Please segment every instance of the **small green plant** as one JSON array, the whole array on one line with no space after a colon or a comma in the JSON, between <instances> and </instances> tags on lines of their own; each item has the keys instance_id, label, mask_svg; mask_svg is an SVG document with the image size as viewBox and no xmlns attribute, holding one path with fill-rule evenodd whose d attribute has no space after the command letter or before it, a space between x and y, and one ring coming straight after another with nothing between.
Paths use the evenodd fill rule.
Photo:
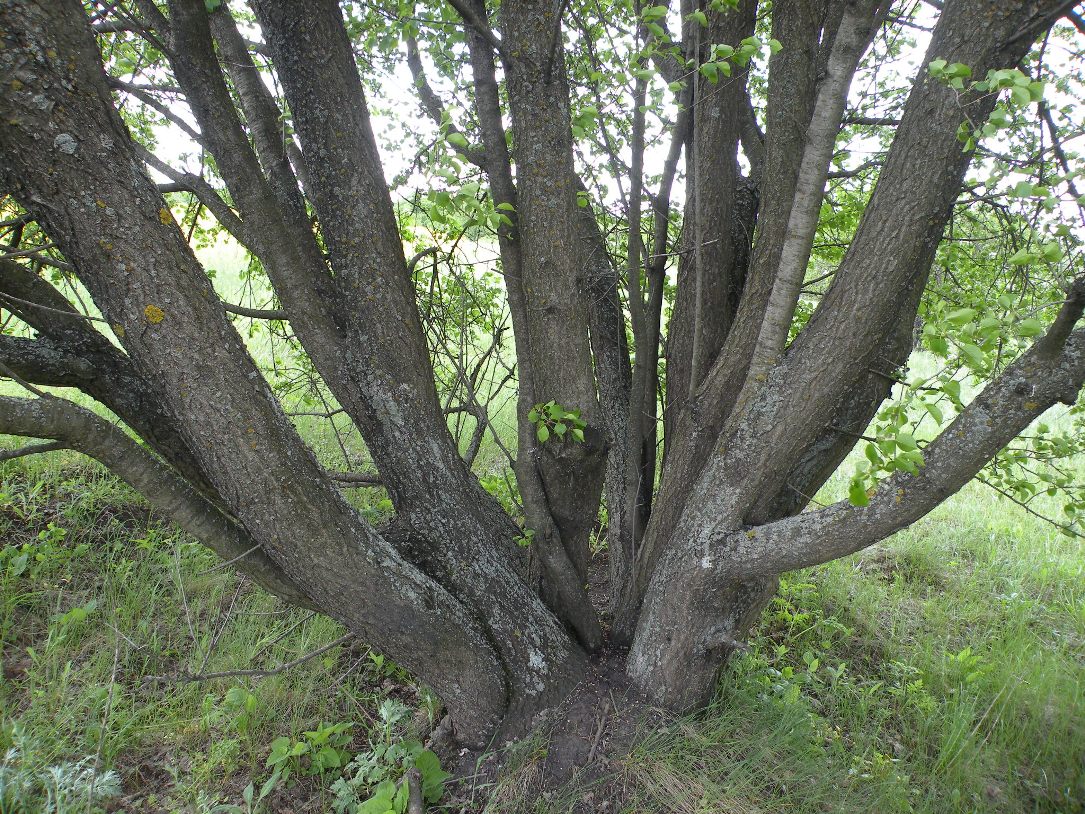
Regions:
<instances>
[{"instance_id":1,"label":"small green plant","mask_svg":"<svg viewBox=\"0 0 1085 814\"><path fill-rule=\"evenodd\" d=\"M403 814L406 810L408 795L407 772L416 768L420 774L422 794L427 802L436 803L444 793L444 782L450 775L442 769L438 757L416 740L403 740L396 738L400 724L408 715L411 709L393 700L385 700L378 709L382 724L370 749L360 753L347 765L342 777L330 787L335 796L333 807L336 814Z\"/></svg>"},{"instance_id":2,"label":"small green plant","mask_svg":"<svg viewBox=\"0 0 1085 814\"><path fill-rule=\"evenodd\" d=\"M553 435L560 440L572 439L574 442L583 443L586 424L581 418L579 408L568 409L552 400L545 403L536 404L528 413L528 420L536 425L536 437L540 443L546 443Z\"/></svg>"},{"instance_id":3,"label":"small green plant","mask_svg":"<svg viewBox=\"0 0 1085 814\"><path fill-rule=\"evenodd\" d=\"M225 710L235 730L241 735L246 735L250 730L258 703L257 696L242 687L232 687L225 695L224 704Z\"/></svg>"},{"instance_id":4,"label":"small green plant","mask_svg":"<svg viewBox=\"0 0 1085 814\"><path fill-rule=\"evenodd\" d=\"M332 807L337 814L405 814L409 791L406 777L409 770L417 769L420 775L420 786L424 799L430 804L438 802L443 795L445 781L450 775L442 769L437 754L424 748L417 740L378 744L371 751L360 753L348 766L345 775L333 784L332 789L336 796Z\"/></svg>"},{"instance_id":5,"label":"small green plant","mask_svg":"<svg viewBox=\"0 0 1085 814\"><path fill-rule=\"evenodd\" d=\"M302 733L301 739L295 740L285 736L277 738L272 742L270 754L265 765L280 772L284 782L294 775L313 776L324 776L342 768L346 763L349 755L346 747L350 744L353 724L342 722L334 724L320 723L316 729Z\"/></svg>"},{"instance_id":6,"label":"small green plant","mask_svg":"<svg viewBox=\"0 0 1085 814\"><path fill-rule=\"evenodd\" d=\"M243 806L238 804L220 804L211 810L212 814L254 814L259 811L262 803L282 781L281 771L277 770L262 784L258 794L252 782L248 784L242 793Z\"/></svg>"},{"instance_id":7,"label":"small green plant","mask_svg":"<svg viewBox=\"0 0 1085 814\"><path fill-rule=\"evenodd\" d=\"M48 643L57 644L66 640L78 632L82 625L97 611L97 600L91 599L83 605L75 607L64 613L54 617L54 624L49 634Z\"/></svg>"},{"instance_id":8,"label":"small green plant","mask_svg":"<svg viewBox=\"0 0 1085 814\"><path fill-rule=\"evenodd\" d=\"M38 752L37 745L31 742L21 726L14 723L8 734L12 745L0 759L0 812L25 812L38 811L49 814L72 811L94 811L93 804L103 803L120 795L122 791L120 777L112 770L102 771L96 768L96 758L88 755L79 760L46 765L35 761L33 755Z\"/></svg>"}]
</instances>

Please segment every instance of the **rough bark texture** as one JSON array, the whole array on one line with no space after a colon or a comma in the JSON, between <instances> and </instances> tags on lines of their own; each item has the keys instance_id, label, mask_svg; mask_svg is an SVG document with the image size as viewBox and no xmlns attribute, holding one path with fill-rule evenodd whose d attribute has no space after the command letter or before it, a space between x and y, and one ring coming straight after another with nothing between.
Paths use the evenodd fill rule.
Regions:
<instances>
[{"instance_id":1,"label":"rough bark texture","mask_svg":"<svg viewBox=\"0 0 1085 814\"><path fill-rule=\"evenodd\" d=\"M677 523L663 534L668 541L652 574L628 665L636 683L654 698L697 698L697 686L703 699L721 662L720 651L711 649L709 632L717 629L720 592L744 578L745 570L729 562L709 541L742 529L767 484L779 484L827 425L841 397L862 378L900 318L898 306L919 279L925 280L969 160L956 136L961 113L955 92L927 76L915 85L879 182L831 288L808 325L749 405L726 424L693 488ZM1024 38L1014 36L1033 9L965 0L947 5L934 32L927 62L939 56L969 64L981 76L991 67L1016 64L1028 48ZM993 98L968 99L969 114L983 120L993 105ZM729 635L739 639L745 631L738 629ZM733 614L722 621L725 626L736 620ZM711 392L713 371L704 387Z\"/></svg>"},{"instance_id":2,"label":"rough bark texture","mask_svg":"<svg viewBox=\"0 0 1085 814\"><path fill-rule=\"evenodd\" d=\"M36 398L0 398L0 432L52 440L95 457L231 564L289 602L323 611L430 683L448 705L463 739L480 744L497 729L512 735L575 688L605 636L589 594L589 541L606 481L614 645L630 645L627 669L638 690L658 705L689 709L710 697L719 668L739 645L786 571L854 552L913 522L966 483L997 452L1053 403L1073 403L1085 377L1085 279L1073 284L1054 324L924 449L925 467L886 479L865 508L841 504L800 514L876 414L913 347L913 319L970 159L956 136L963 116L982 123L995 103L993 94L959 93L920 70L862 221L813 316L788 346L851 78L886 9L876 0L776 0L771 31L784 47L771 58L763 135L741 69L717 85L672 57L656 56L656 66L670 83L689 77L661 176L645 167L647 78L635 77L624 227L630 236L623 279L593 209L577 206L570 91L562 1L503 0L492 28L483 0L453 0L466 31L477 133L461 122L459 154L485 171L492 200L509 218L496 231L518 358L516 483L534 542L527 556L514 542L524 532L470 472L483 424L461 459L439 400L412 277L378 151L352 39L335 0L253 0L284 100L273 96L227 8L192 0L136 3L199 127L186 127L211 155L225 189L170 167L131 141L111 94L129 94L184 123L143 87L107 79L83 7L75 1L0 0L0 188L27 210L0 265L0 304L36 336L0 336L0 372L21 381ZM293 428L241 340L144 165L166 174L169 190L188 190L263 263L287 321L327 388L361 432L395 508L394 532L378 533L350 507ZM1063 8L1053 1L947 0L926 58L966 63L976 76L1017 63ZM671 189L684 150L686 199L673 312L667 331L666 457L661 487L655 490L658 372L668 265ZM121 347L69 304L19 249L23 224L35 219L89 292ZM758 3L745 0L726 14L684 1L681 49L697 66L720 43L736 44L754 32ZM586 438L539 441L528 411L548 400L582 412ZM440 124L449 113L426 77L421 30L407 37L407 58L426 114ZM34 387L75 386L111 410L147 447L104 419ZM747 179L739 173L739 145L752 165ZM286 108L299 144L282 129Z\"/></svg>"}]
</instances>

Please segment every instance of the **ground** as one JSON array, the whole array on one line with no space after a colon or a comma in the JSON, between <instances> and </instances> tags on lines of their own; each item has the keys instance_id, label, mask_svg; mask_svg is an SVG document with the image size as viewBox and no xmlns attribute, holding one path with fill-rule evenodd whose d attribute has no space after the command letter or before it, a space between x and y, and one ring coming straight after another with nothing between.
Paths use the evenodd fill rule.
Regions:
<instances>
[{"instance_id":1,"label":"ground","mask_svg":"<svg viewBox=\"0 0 1085 814\"><path fill-rule=\"evenodd\" d=\"M531 739L481 759L442 752L444 763L468 779L446 789L440 804L470 811L777 812L1085 812L1085 555L1082 546L975 485L909 531L851 559L790 575L760 622L750 648L727 670L711 708L680 720L637 707L621 691L614 660L600 666L603 678L577 694L576 709L560 711ZM366 798L384 777L395 781L441 717L440 703L401 670L357 642L344 643L288 671L265 677L231 676L190 683L184 675L274 667L341 637L342 631L325 619L289 609L216 565L213 557L146 509L136 496L100 469L69 453L5 464L0 472L0 630L3 664L0 786L7 795L0 811L38 810L56 773L71 780L61 811L86 811L89 796L105 811L246 811L246 786L258 798L277 738L304 751L254 810L314 813ZM321 770L308 756L329 743L337 757Z\"/></svg>"}]
</instances>

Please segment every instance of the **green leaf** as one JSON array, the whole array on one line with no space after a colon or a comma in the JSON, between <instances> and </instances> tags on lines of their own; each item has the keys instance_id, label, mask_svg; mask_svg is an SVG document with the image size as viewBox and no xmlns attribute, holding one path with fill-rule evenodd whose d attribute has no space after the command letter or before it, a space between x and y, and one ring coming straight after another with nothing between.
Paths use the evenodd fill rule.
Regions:
<instances>
[{"instance_id":1,"label":"green leaf","mask_svg":"<svg viewBox=\"0 0 1085 814\"><path fill-rule=\"evenodd\" d=\"M848 499L852 505L861 507L869 505L869 497L862 481L856 480L852 480L849 488Z\"/></svg>"},{"instance_id":2,"label":"green leaf","mask_svg":"<svg viewBox=\"0 0 1085 814\"><path fill-rule=\"evenodd\" d=\"M582 429L578 427L572 427L571 434L576 441L582 443L584 442L584 433Z\"/></svg>"},{"instance_id":3,"label":"green leaf","mask_svg":"<svg viewBox=\"0 0 1085 814\"><path fill-rule=\"evenodd\" d=\"M702 28L706 28L708 24L707 16L701 10L697 10L688 15L688 18L698 23Z\"/></svg>"},{"instance_id":4,"label":"green leaf","mask_svg":"<svg viewBox=\"0 0 1085 814\"><path fill-rule=\"evenodd\" d=\"M1043 333L1044 327L1040 321L1034 318L1028 318L1016 323L1015 329L1017 334L1022 337L1032 337Z\"/></svg>"},{"instance_id":5,"label":"green leaf","mask_svg":"<svg viewBox=\"0 0 1085 814\"><path fill-rule=\"evenodd\" d=\"M985 357L981 349L975 345L970 343L963 343L960 347L960 352L966 359L969 364L975 367L983 367Z\"/></svg>"},{"instance_id":6,"label":"green leaf","mask_svg":"<svg viewBox=\"0 0 1085 814\"><path fill-rule=\"evenodd\" d=\"M549 430L545 424L543 424L538 427L537 432L537 438L540 443L545 443L549 439L550 435Z\"/></svg>"},{"instance_id":7,"label":"green leaf","mask_svg":"<svg viewBox=\"0 0 1085 814\"><path fill-rule=\"evenodd\" d=\"M410 791L408 782L402 782L394 799L394 809L397 813L406 811L409 800L409 795Z\"/></svg>"},{"instance_id":8,"label":"green leaf","mask_svg":"<svg viewBox=\"0 0 1085 814\"><path fill-rule=\"evenodd\" d=\"M355 814L395 814L393 797L386 795L376 795L361 803L355 810Z\"/></svg>"},{"instance_id":9,"label":"green leaf","mask_svg":"<svg viewBox=\"0 0 1085 814\"><path fill-rule=\"evenodd\" d=\"M775 54L779 52L783 47L779 40L773 38L768 40L768 44L771 54Z\"/></svg>"},{"instance_id":10,"label":"green leaf","mask_svg":"<svg viewBox=\"0 0 1085 814\"><path fill-rule=\"evenodd\" d=\"M907 432L901 432L896 435L895 440L898 447L905 452L917 449L917 443L913 435Z\"/></svg>"},{"instance_id":11,"label":"green leaf","mask_svg":"<svg viewBox=\"0 0 1085 814\"><path fill-rule=\"evenodd\" d=\"M280 771L276 769L261 788L259 797L262 800L268 796L281 779Z\"/></svg>"},{"instance_id":12,"label":"green leaf","mask_svg":"<svg viewBox=\"0 0 1085 814\"><path fill-rule=\"evenodd\" d=\"M446 135L446 141L456 147L463 148L467 148L469 144L468 140L461 134L457 132L451 132Z\"/></svg>"},{"instance_id":13,"label":"green leaf","mask_svg":"<svg viewBox=\"0 0 1085 814\"><path fill-rule=\"evenodd\" d=\"M976 310L971 308L960 308L953 311L946 315L946 320L955 326L960 327L972 321L976 314Z\"/></svg>"},{"instance_id":14,"label":"green leaf","mask_svg":"<svg viewBox=\"0 0 1085 814\"><path fill-rule=\"evenodd\" d=\"M204 0L205 9L209 13L216 11L222 4L222 0Z\"/></svg>"},{"instance_id":15,"label":"green leaf","mask_svg":"<svg viewBox=\"0 0 1085 814\"><path fill-rule=\"evenodd\" d=\"M1032 95L1027 87L1014 86L1011 90L1011 98L1017 105L1026 106L1032 102Z\"/></svg>"},{"instance_id":16,"label":"green leaf","mask_svg":"<svg viewBox=\"0 0 1085 814\"><path fill-rule=\"evenodd\" d=\"M1063 251L1061 246L1055 242L1051 242L1043 245L1041 253L1045 260L1052 262L1057 262L1063 258Z\"/></svg>"},{"instance_id":17,"label":"green leaf","mask_svg":"<svg viewBox=\"0 0 1085 814\"><path fill-rule=\"evenodd\" d=\"M1010 265L1023 266L1032 263L1035 258L1034 254L1026 249L1021 249L1016 252L1007 260Z\"/></svg>"},{"instance_id":18,"label":"green leaf","mask_svg":"<svg viewBox=\"0 0 1085 814\"><path fill-rule=\"evenodd\" d=\"M946 356L948 353L948 343L945 337L937 335L932 335L927 337L927 344L931 351L941 356Z\"/></svg>"},{"instance_id":19,"label":"green leaf","mask_svg":"<svg viewBox=\"0 0 1085 814\"><path fill-rule=\"evenodd\" d=\"M555 434L562 438L563 438L567 430L566 424L562 422L557 422L554 426L554 430Z\"/></svg>"},{"instance_id":20,"label":"green leaf","mask_svg":"<svg viewBox=\"0 0 1085 814\"><path fill-rule=\"evenodd\" d=\"M438 802L444 792L444 782L451 775L441 768L440 760L435 753L429 750L422 750L415 759L415 766L422 775L422 791L427 802L432 803Z\"/></svg>"}]
</instances>

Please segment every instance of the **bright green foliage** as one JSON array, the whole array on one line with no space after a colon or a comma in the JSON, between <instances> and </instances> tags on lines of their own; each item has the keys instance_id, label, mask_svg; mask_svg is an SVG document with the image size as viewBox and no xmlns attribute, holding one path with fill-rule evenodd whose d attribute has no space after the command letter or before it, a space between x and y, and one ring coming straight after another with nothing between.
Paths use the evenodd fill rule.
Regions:
<instances>
[{"instance_id":1,"label":"bright green foliage","mask_svg":"<svg viewBox=\"0 0 1085 814\"><path fill-rule=\"evenodd\" d=\"M303 732L301 738L278 737L271 743L271 751L265 763L267 767L279 772L284 780L289 780L294 775L314 776L342 768L346 762L348 754L346 747L350 743L352 724L347 722L333 724L320 723L315 730Z\"/></svg>"},{"instance_id":2,"label":"bright green foliage","mask_svg":"<svg viewBox=\"0 0 1085 814\"><path fill-rule=\"evenodd\" d=\"M536 426L536 438L541 443L545 443L552 437L559 441L570 441L581 444L584 440L584 430L587 424L581 419L579 408L568 409L552 400L545 403L536 404L528 413L527 419Z\"/></svg>"},{"instance_id":3,"label":"bright green foliage","mask_svg":"<svg viewBox=\"0 0 1085 814\"><path fill-rule=\"evenodd\" d=\"M405 776L408 770L417 769L421 777L421 789L425 800L430 803L437 803L444 793L444 782L450 775L441 768L439 757L416 740L394 740L395 726L409 711L406 707L388 699L380 706L379 713L383 726L378 737L369 750L357 754L344 769L342 777L330 787L335 796L333 807L336 814L405 814L408 796L408 786Z\"/></svg>"}]
</instances>

